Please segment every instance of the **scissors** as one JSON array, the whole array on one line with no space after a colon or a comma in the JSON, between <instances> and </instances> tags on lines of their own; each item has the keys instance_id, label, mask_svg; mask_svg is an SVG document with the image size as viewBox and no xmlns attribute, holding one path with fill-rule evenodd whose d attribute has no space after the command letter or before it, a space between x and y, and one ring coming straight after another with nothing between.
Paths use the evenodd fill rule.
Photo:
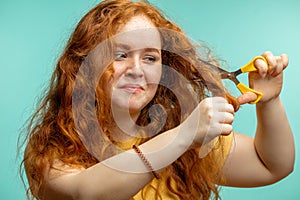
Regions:
<instances>
[{"instance_id":1,"label":"scissors","mask_svg":"<svg viewBox=\"0 0 300 200\"><path fill-rule=\"evenodd\" d=\"M262 59L268 66L267 60L262 56L255 56L250 62L245 65L241 67L237 70L232 72L229 72L214 65L205 61L200 60L212 67L218 72L221 77L221 79L228 79L235 83L236 86L242 94L244 94L248 92L252 92L256 94L257 96L256 100L255 100L249 103L254 104L255 104L259 102L261 99L263 95L264 94L260 92L253 89L252 89L239 81L237 78L238 75L249 72L257 71L257 69L254 65L254 62L258 59Z\"/></svg>"}]
</instances>

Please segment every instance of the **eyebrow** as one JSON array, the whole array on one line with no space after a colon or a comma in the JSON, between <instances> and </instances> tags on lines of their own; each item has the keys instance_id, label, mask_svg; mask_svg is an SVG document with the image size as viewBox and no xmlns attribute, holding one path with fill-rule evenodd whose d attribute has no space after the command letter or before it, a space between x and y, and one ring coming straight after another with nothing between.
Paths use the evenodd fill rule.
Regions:
<instances>
[{"instance_id":1,"label":"eyebrow","mask_svg":"<svg viewBox=\"0 0 300 200\"><path fill-rule=\"evenodd\" d=\"M118 44L115 44L116 49L117 48L120 48L126 50L130 50L130 46L126 44L116 43Z\"/></svg>"},{"instance_id":2,"label":"eyebrow","mask_svg":"<svg viewBox=\"0 0 300 200\"><path fill-rule=\"evenodd\" d=\"M116 43L115 46L115 48L119 48L123 49L127 51L130 51L131 49L130 45L120 43ZM155 52L159 53L160 51L161 50L154 47L144 47L146 48L134 49L135 50L142 50L147 52L148 51Z\"/></svg>"}]
</instances>

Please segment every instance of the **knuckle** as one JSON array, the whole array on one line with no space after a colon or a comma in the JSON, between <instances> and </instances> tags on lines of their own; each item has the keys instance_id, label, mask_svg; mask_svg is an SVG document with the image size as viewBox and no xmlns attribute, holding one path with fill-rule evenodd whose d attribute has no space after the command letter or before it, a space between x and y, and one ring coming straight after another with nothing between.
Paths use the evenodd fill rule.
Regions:
<instances>
[{"instance_id":1,"label":"knuckle","mask_svg":"<svg viewBox=\"0 0 300 200\"><path fill-rule=\"evenodd\" d=\"M207 119L210 121L212 121L214 115L212 111L208 111L210 112L207 112Z\"/></svg>"}]
</instances>

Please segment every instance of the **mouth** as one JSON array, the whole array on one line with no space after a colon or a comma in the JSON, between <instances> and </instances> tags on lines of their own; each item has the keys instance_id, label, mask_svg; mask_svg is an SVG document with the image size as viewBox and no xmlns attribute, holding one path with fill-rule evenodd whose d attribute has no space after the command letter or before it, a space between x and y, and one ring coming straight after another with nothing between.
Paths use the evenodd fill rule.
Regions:
<instances>
[{"instance_id":1,"label":"mouth","mask_svg":"<svg viewBox=\"0 0 300 200\"><path fill-rule=\"evenodd\" d=\"M133 94L137 94L143 92L145 90L141 85L135 84L126 84L120 87L120 88L124 90L129 93Z\"/></svg>"}]
</instances>

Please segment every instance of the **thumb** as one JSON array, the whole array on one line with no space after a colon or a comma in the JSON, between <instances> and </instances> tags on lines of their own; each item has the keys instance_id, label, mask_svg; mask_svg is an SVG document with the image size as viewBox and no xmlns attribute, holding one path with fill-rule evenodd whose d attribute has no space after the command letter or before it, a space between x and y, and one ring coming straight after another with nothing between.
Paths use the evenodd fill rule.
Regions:
<instances>
[{"instance_id":1,"label":"thumb","mask_svg":"<svg viewBox=\"0 0 300 200\"><path fill-rule=\"evenodd\" d=\"M243 94L237 98L238 101L241 105L252 102L252 101L256 100L257 96L255 93L251 92L246 92L248 93Z\"/></svg>"}]
</instances>

